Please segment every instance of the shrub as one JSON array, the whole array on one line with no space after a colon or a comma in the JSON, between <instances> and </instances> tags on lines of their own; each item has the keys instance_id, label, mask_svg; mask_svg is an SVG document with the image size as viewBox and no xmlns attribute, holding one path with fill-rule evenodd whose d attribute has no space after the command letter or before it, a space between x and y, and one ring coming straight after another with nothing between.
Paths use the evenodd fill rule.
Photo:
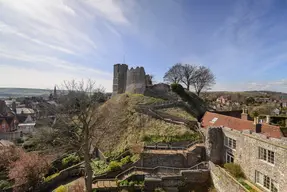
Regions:
<instances>
[{"instance_id":1,"label":"shrub","mask_svg":"<svg viewBox=\"0 0 287 192\"><path fill-rule=\"evenodd\" d=\"M117 161L111 161L108 167L108 170L111 171L115 171L120 169L121 167L121 163Z\"/></svg>"},{"instance_id":2,"label":"shrub","mask_svg":"<svg viewBox=\"0 0 287 192\"><path fill-rule=\"evenodd\" d=\"M183 87L182 86L182 85L176 83L172 83L174 84L171 84L171 87L172 91L180 95L184 93L185 93L185 91Z\"/></svg>"},{"instance_id":3,"label":"shrub","mask_svg":"<svg viewBox=\"0 0 287 192\"><path fill-rule=\"evenodd\" d=\"M70 166L80 162L80 158L76 155L74 154L70 154L70 155L62 159L62 164L65 166Z\"/></svg>"},{"instance_id":4,"label":"shrub","mask_svg":"<svg viewBox=\"0 0 287 192\"><path fill-rule=\"evenodd\" d=\"M66 186L62 185L55 189L55 192L68 192L68 190Z\"/></svg>"},{"instance_id":5,"label":"shrub","mask_svg":"<svg viewBox=\"0 0 287 192\"><path fill-rule=\"evenodd\" d=\"M140 159L140 155L138 154L136 154L131 157L131 161L134 163L138 161Z\"/></svg>"},{"instance_id":6,"label":"shrub","mask_svg":"<svg viewBox=\"0 0 287 192\"><path fill-rule=\"evenodd\" d=\"M0 180L0 190L8 189L8 188L12 187L12 184L5 180Z\"/></svg>"},{"instance_id":7,"label":"shrub","mask_svg":"<svg viewBox=\"0 0 287 192\"><path fill-rule=\"evenodd\" d=\"M44 181L47 182L53 179L58 176L59 176L60 173L56 173L54 174L53 174L45 178Z\"/></svg>"},{"instance_id":8,"label":"shrub","mask_svg":"<svg viewBox=\"0 0 287 192\"><path fill-rule=\"evenodd\" d=\"M232 175L237 178L245 178L244 174L241 168L238 164L230 163L226 163L225 165L224 163L224 168Z\"/></svg>"},{"instance_id":9,"label":"shrub","mask_svg":"<svg viewBox=\"0 0 287 192\"><path fill-rule=\"evenodd\" d=\"M129 156L125 156L127 157L122 158L120 162L122 167L124 165L131 162L131 157Z\"/></svg>"},{"instance_id":10,"label":"shrub","mask_svg":"<svg viewBox=\"0 0 287 192\"><path fill-rule=\"evenodd\" d=\"M27 153L23 151L22 150L19 154L19 158L14 162L11 163L9 167L10 167L9 174L9 178L14 181L15 186L20 186L22 187L15 187L13 191L27 191L28 189L33 191L43 180L44 175L48 172L49 166L49 162L47 161L47 157L41 156L39 154L35 153Z\"/></svg>"},{"instance_id":11,"label":"shrub","mask_svg":"<svg viewBox=\"0 0 287 192\"><path fill-rule=\"evenodd\" d=\"M104 161L98 160L93 160L91 164L94 174L101 174L107 171L108 166Z\"/></svg>"},{"instance_id":12,"label":"shrub","mask_svg":"<svg viewBox=\"0 0 287 192\"><path fill-rule=\"evenodd\" d=\"M165 192L165 190L161 188L157 188L153 191L156 192Z\"/></svg>"}]
</instances>

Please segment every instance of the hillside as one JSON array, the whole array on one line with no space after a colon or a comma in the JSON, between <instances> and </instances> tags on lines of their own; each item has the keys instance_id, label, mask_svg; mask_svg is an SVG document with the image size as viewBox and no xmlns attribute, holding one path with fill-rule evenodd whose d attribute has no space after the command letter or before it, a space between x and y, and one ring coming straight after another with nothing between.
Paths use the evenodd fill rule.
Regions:
<instances>
[{"instance_id":1,"label":"hillside","mask_svg":"<svg viewBox=\"0 0 287 192\"><path fill-rule=\"evenodd\" d=\"M150 142L174 141L178 141L191 138L195 136L194 132L190 130L184 125L179 125L168 123L164 121L153 118L147 115L142 114L136 111L136 106L139 104L150 104L162 101L163 100L136 94L124 94L115 96L104 104L100 109L100 121L98 125L104 125L105 132L102 137L99 145L102 150L106 152L113 153L118 153L122 151L127 148L132 149L143 145L143 141Z\"/></svg>"},{"instance_id":2,"label":"hillside","mask_svg":"<svg viewBox=\"0 0 287 192\"><path fill-rule=\"evenodd\" d=\"M203 97L208 99L211 100L215 99L221 96L228 96L232 99L230 100L235 100L239 101L248 97L268 97L270 98L279 100L281 97L286 98L287 98L287 93L270 91L247 91L237 92L219 91L209 91L211 92L207 92L203 93Z\"/></svg>"},{"instance_id":3,"label":"hillside","mask_svg":"<svg viewBox=\"0 0 287 192\"><path fill-rule=\"evenodd\" d=\"M21 88L0 88L0 98L15 97L23 97L28 96L26 97L33 96L41 96L46 95L46 96L50 94L51 92L51 90L45 89L39 89Z\"/></svg>"}]
</instances>

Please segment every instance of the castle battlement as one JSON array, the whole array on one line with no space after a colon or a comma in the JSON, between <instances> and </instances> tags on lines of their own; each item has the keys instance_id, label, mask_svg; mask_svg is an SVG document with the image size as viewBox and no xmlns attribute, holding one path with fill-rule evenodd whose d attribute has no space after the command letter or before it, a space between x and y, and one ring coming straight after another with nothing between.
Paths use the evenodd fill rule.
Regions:
<instances>
[{"instance_id":1,"label":"castle battlement","mask_svg":"<svg viewBox=\"0 0 287 192\"><path fill-rule=\"evenodd\" d=\"M143 67L130 68L129 70L128 65L124 64L115 64L114 67L113 91L113 95L117 94L126 93L124 92L132 93L143 94L145 91L147 86L151 85L151 80L149 75L146 75L145 71Z\"/></svg>"}]
</instances>

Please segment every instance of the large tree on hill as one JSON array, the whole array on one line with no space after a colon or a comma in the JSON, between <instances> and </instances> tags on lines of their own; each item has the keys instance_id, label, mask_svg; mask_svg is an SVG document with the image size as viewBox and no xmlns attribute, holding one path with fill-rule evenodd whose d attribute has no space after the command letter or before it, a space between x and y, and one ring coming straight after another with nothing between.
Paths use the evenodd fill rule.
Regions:
<instances>
[{"instance_id":1,"label":"large tree on hill","mask_svg":"<svg viewBox=\"0 0 287 192\"><path fill-rule=\"evenodd\" d=\"M170 68L169 69L165 74L164 77L164 81L172 83L180 83L182 79L182 65L179 63L178 63L174 65Z\"/></svg>"},{"instance_id":2,"label":"large tree on hill","mask_svg":"<svg viewBox=\"0 0 287 192\"><path fill-rule=\"evenodd\" d=\"M92 179L93 173L91 165L91 153L93 152L93 148L97 146L105 132L104 126L99 123L99 115L98 111L103 99L103 88L97 88L95 82L90 80L78 82L74 80L69 82L65 82L61 89L58 99L59 104L57 108L52 108L53 112L56 116L57 122L53 128L54 134L56 138L54 140L61 145L66 146L71 150L76 151L84 157L85 173L85 184L87 192L92 192Z\"/></svg>"},{"instance_id":3,"label":"large tree on hill","mask_svg":"<svg viewBox=\"0 0 287 192\"><path fill-rule=\"evenodd\" d=\"M203 90L207 90L211 88L211 86L215 84L215 77L213 73L212 73L210 69L204 66L199 66L196 70L194 79L193 80L192 84L197 95L199 96L200 94Z\"/></svg>"},{"instance_id":4,"label":"large tree on hill","mask_svg":"<svg viewBox=\"0 0 287 192\"><path fill-rule=\"evenodd\" d=\"M180 84L178 83L185 85L186 89L190 90L191 85L193 87L198 97L203 90L208 90L211 86L215 84L215 77L213 73L212 73L210 69L204 66L198 66L194 65L177 63L173 66L165 73L164 80L171 83L175 83Z\"/></svg>"},{"instance_id":5,"label":"large tree on hill","mask_svg":"<svg viewBox=\"0 0 287 192\"><path fill-rule=\"evenodd\" d=\"M196 75L197 67L193 65L187 64L183 64L185 65L181 65L181 82L185 85L187 90L190 90L190 87L194 81L196 77Z\"/></svg>"}]
</instances>

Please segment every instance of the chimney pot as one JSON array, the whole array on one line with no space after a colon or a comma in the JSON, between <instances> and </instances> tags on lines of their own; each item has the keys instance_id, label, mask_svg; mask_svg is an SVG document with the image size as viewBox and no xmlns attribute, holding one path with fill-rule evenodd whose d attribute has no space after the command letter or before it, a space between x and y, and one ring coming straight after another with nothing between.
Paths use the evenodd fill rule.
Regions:
<instances>
[{"instance_id":1,"label":"chimney pot","mask_svg":"<svg viewBox=\"0 0 287 192\"><path fill-rule=\"evenodd\" d=\"M266 115L266 124L270 124L270 115Z\"/></svg>"}]
</instances>

